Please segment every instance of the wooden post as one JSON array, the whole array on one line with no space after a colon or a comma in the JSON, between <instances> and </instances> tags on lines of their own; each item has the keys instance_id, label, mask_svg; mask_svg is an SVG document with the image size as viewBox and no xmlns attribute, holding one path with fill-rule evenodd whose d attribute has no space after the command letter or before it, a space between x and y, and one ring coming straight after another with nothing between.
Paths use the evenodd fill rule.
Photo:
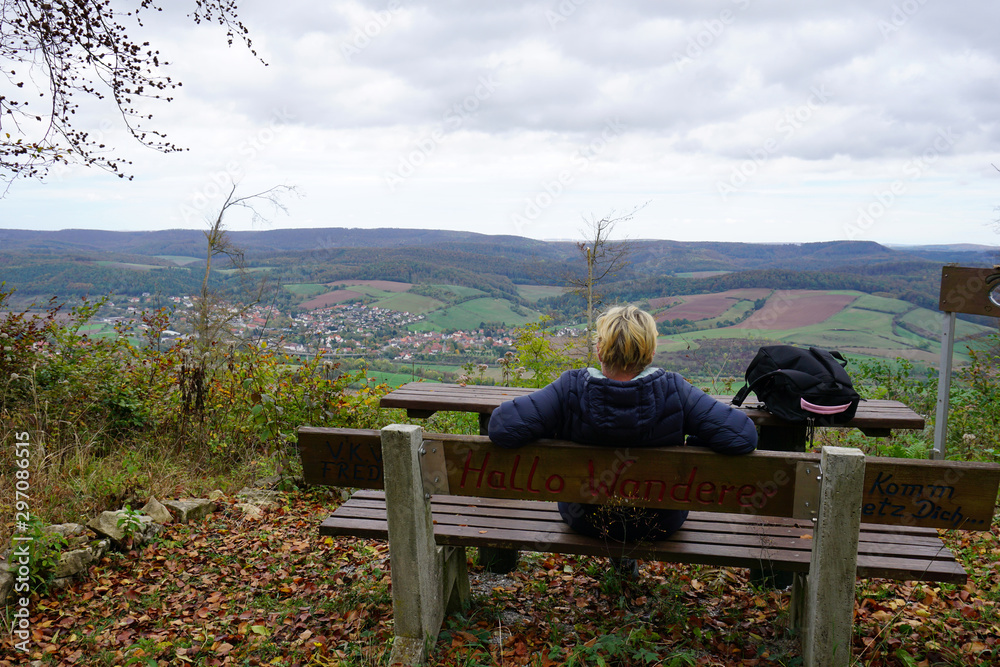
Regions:
<instances>
[{"instance_id":1,"label":"wooden post","mask_svg":"<svg viewBox=\"0 0 1000 667\"><path fill-rule=\"evenodd\" d=\"M392 425L381 430L391 574L395 639L389 664L418 665L426 661L429 647L436 641L444 614L442 587L443 556L435 544L430 502L423 489L420 462L423 430L420 426Z\"/></svg>"},{"instance_id":2,"label":"wooden post","mask_svg":"<svg viewBox=\"0 0 1000 667\"><path fill-rule=\"evenodd\" d=\"M865 467L865 455L858 449L824 446L821 459L822 479L818 517L814 531L804 613L803 655L806 667L846 667L850 664L858 546Z\"/></svg>"},{"instance_id":3,"label":"wooden post","mask_svg":"<svg viewBox=\"0 0 1000 667\"><path fill-rule=\"evenodd\" d=\"M949 409L953 354L956 317L956 312L944 312L943 317L939 371L939 377L933 449L931 453L931 459L942 460L946 458L946 446L947 424Z\"/></svg>"}]
</instances>

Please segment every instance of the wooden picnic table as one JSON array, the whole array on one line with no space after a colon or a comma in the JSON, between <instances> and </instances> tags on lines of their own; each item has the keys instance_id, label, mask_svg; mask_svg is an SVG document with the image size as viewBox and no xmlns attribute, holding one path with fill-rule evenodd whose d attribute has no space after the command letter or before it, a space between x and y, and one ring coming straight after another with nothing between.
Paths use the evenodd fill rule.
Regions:
<instances>
[{"instance_id":1,"label":"wooden picnic table","mask_svg":"<svg viewBox=\"0 0 1000 667\"><path fill-rule=\"evenodd\" d=\"M479 415L480 433L485 435L490 415L501 403L532 392L537 389L479 385L466 385L420 382L412 382L401 386L381 399L380 407L406 409L409 418L426 418L438 411L474 412ZM869 400L860 402L855 418L841 427L846 428L857 428L870 437L887 437L893 429L918 430L924 429L925 419L901 402L886 400ZM762 449L789 451L804 448L808 426L803 424L791 424L772 415L758 402L748 401L740 408L760 429ZM733 396L713 395L717 400L729 404Z\"/></svg>"}]
</instances>

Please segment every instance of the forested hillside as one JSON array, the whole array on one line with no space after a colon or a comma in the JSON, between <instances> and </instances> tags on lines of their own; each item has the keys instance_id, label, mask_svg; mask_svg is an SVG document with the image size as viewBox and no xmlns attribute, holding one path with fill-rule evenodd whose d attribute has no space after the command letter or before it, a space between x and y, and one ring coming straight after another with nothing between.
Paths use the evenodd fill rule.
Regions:
<instances>
[{"instance_id":1,"label":"forested hillside","mask_svg":"<svg viewBox=\"0 0 1000 667\"><path fill-rule=\"evenodd\" d=\"M517 285L565 285L570 278L583 276L585 264L576 243L436 230L324 228L228 232L232 242L245 251L246 267L267 276L272 285L311 283L324 284L346 280L392 280L416 284L449 284L469 287L523 306ZM935 308L942 263L985 265L997 261L998 249L986 247L891 248L864 240L801 244L694 243L659 240L634 240L630 242L629 264L601 284L604 299L631 301L681 294L704 293L747 287L778 289L845 289L902 299L926 308ZM190 294L196 292L204 274L205 235L196 229L147 232L114 232L94 230L33 231L0 229L0 277L21 299L56 295L65 299L87 295ZM566 317L579 310L580 300L566 295L543 299L538 305ZM240 283L222 261L213 263L213 284L236 296ZM278 299L287 307L295 307L295 299L286 292Z\"/></svg>"}]
</instances>

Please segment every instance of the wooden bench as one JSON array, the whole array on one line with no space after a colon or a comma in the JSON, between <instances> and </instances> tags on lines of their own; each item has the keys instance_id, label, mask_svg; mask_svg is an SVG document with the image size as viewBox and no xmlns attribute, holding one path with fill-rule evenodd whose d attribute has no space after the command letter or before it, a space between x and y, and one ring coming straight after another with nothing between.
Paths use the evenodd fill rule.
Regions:
<instances>
[{"instance_id":1,"label":"wooden bench","mask_svg":"<svg viewBox=\"0 0 1000 667\"><path fill-rule=\"evenodd\" d=\"M399 387L380 399L380 407L405 409L410 419L428 418L438 411L474 412L478 417L480 435L487 435L490 415L501 403L538 390L530 388L421 382L410 382ZM852 421L837 427L848 429L856 428L867 437L888 437L893 430L922 430L926 424L924 418L901 402L880 399L862 401ZM805 424L792 424L780 419L765 409L762 404L748 400L738 408L753 421L759 432L758 450L805 452L811 436L809 427ZM517 566L518 550L480 546L478 550L480 563L490 572L507 572ZM786 587L793 579L789 571L767 572L752 567L751 579L759 584L774 584ZM716 395L715 399L727 405L731 404L732 396Z\"/></svg>"},{"instance_id":2,"label":"wooden bench","mask_svg":"<svg viewBox=\"0 0 1000 667\"><path fill-rule=\"evenodd\" d=\"M727 457L696 448L632 448L590 447L546 440L514 451L497 448L486 437L423 433L421 427L394 425L378 431L301 427L298 441L307 483L362 488L320 525L320 534L389 539L395 633L392 662L421 664L438 634L445 612L463 608L470 599L464 547L489 547L795 571L791 602L793 625L801 629L806 665L848 665L850 654L856 576L963 583L967 574L939 537L936 528L990 529L1000 475L998 465L865 457L859 450L828 447L821 454L759 451L744 457ZM588 538L569 531L555 510L555 500L691 509L689 521L669 540L623 544Z\"/></svg>"}]
</instances>

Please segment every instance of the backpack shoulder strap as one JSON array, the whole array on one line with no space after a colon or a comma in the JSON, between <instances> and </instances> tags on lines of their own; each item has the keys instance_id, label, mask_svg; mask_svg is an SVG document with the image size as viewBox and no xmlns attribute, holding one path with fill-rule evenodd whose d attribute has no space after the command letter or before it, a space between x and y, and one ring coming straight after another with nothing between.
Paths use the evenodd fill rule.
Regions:
<instances>
[{"instance_id":1,"label":"backpack shoulder strap","mask_svg":"<svg viewBox=\"0 0 1000 667\"><path fill-rule=\"evenodd\" d=\"M738 391L731 401L731 405L741 406L743 402L749 394L766 381L771 379L776 375L786 371L779 369L765 374L757 378L751 383L745 384L743 388Z\"/></svg>"}]
</instances>

